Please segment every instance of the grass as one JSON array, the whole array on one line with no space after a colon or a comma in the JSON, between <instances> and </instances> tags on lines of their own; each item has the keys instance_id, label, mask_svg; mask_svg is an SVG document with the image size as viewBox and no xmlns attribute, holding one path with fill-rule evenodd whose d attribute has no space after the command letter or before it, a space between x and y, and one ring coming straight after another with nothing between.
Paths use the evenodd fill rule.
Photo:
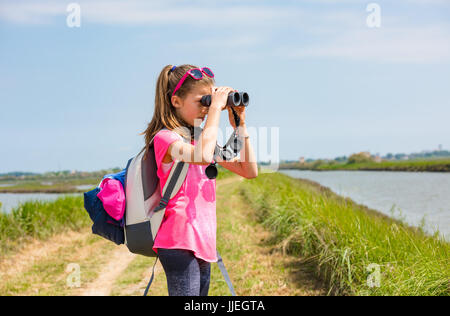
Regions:
<instances>
[{"instance_id":1,"label":"grass","mask_svg":"<svg viewBox=\"0 0 450 316\"><path fill-rule=\"evenodd\" d=\"M257 209L260 222L274 233L274 242L290 253L307 258L317 267L318 275L327 282L329 293L343 295L449 295L450 267L450 245L438 236L428 236L419 229L412 229L406 225L356 204L350 200L339 197L329 190L311 182L294 179L278 174L262 174L242 189L242 193L252 206Z\"/></svg>"},{"instance_id":2,"label":"grass","mask_svg":"<svg viewBox=\"0 0 450 316\"><path fill-rule=\"evenodd\" d=\"M356 163L339 163L333 162L329 163L325 162L319 162L302 164L298 163L281 164L279 169L291 169L314 170L358 170L381 171L399 171L422 172L428 171L429 172L450 172L450 159L437 159L433 160L419 160L397 161L385 161L378 163L374 162Z\"/></svg>"},{"instance_id":3,"label":"grass","mask_svg":"<svg viewBox=\"0 0 450 316\"><path fill-rule=\"evenodd\" d=\"M281 174L261 174L255 179L219 185L217 192L218 246L238 295L313 295L327 293L341 295L449 295L450 265L450 245L438 236L429 236L422 232L341 197L315 183L291 178ZM79 264L82 269L83 285L94 280L117 246L89 232L90 220L83 207L82 197L67 196L52 202L26 202L8 214L0 214L0 239L2 257L8 251L13 252L32 239L46 239L55 234L76 230L83 231L85 235L77 240L71 240L49 256L45 256L17 275L9 275L0 287L0 294L14 295L25 294L56 295L69 295L75 293L66 286L67 264L74 262ZM148 270L155 259L138 256L116 281L112 295L134 294L141 295L143 290L135 285L149 278ZM216 265L212 265L210 295L229 295L228 289ZM150 295L167 295L164 273L161 270L150 290ZM226 178L232 175L224 171L218 174ZM260 223L267 229L262 229Z\"/></svg>"},{"instance_id":4,"label":"grass","mask_svg":"<svg viewBox=\"0 0 450 316\"><path fill-rule=\"evenodd\" d=\"M83 196L63 196L54 201L28 201L19 205L8 214L0 213L0 249L2 254L15 249L22 244L28 239L45 239L55 234L66 231L75 230L88 226L91 222L89 217L83 206Z\"/></svg>"}]
</instances>

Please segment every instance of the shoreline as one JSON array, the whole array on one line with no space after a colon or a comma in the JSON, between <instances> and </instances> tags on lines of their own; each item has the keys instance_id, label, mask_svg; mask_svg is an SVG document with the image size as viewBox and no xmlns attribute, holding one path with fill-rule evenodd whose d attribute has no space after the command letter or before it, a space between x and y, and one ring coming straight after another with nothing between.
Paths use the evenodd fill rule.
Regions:
<instances>
[{"instance_id":1,"label":"shoreline","mask_svg":"<svg viewBox=\"0 0 450 316\"><path fill-rule=\"evenodd\" d=\"M449 257L450 243L442 235L426 233L422 228L409 225L400 219L394 218L335 193L331 189L311 180L299 179L280 173L266 175L262 175L255 180L247 181L241 192L248 201L258 212L259 221L273 233L273 243L281 248L287 253L300 256L313 263L319 276L328 284L331 293L338 295L408 295L449 295L448 289ZM375 287L368 286L368 268L376 267L380 274L380 285Z\"/></svg>"},{"instance_id":2,"label":"shoreline","mask_svg":"<svg viewBox=\"0 0 450 316\"><path fill-rule=\"evenodd\" d=\"M330 191L331 195L326 196L336 196L345 200L350 201L354 205L363 209L367 211L368 213L377 214L382 217L395 221L404 225L411 229L416 231L421 230L428 236L433 237L437 233L446 241L450 242L450 233L447 231L438 230L436 226L426 226L426 224L433 224L433 221L429 222L429 217L427 222L424 216L422 219L423 223L411 223L413 220L410 219L409 223L406 222L408 213L401 213L400 218L389 212L385 208L384 212L376 208L371 207L363 203L365 202L357 202L353 199L351 197L342 195L334 191L330 188L316 181L300 176L300 178L294 177L281 171L279 173L283 175L287 176L293 179L306 182L312 186L318 188L321 192ZM300 171L327 171L329 170L298 170ZM297 170L299 169L282 169L285 170ZM354 171L364 171L362 170L351 170ZM347 170L341 170L344 171L349 171ZM434 174L436 172L431 172Z\"/></svg>"},{"instance_id":3,"label":"shoreline","mask_svg":"<svg viewBox=\"0 0 450 316\"><path fill-rule=\"evenodd\" d=\"M361 171L382 172L398 172L419 173L449 173L450 171L450 170L417 170L399 169L395 169L381 168L377 169L367 168L358 168L360 169L348 168L349 169L341 168L328 169L322 168L324 169L305 168L285 167L280 167L279 170L289 170L310 171L316 171L320 172L329 171Z\"/></svg>"},{"instance_id":4,"label":"shoreline","mask_svg":"<svg viewBox=\"0 0 450 316\"><path fill-rule=\"evenodd\" d=\"M343 163L339 163L335 161L326 161L320 160L313 162L302 163L298 162L284 163L280 164L279 169L292 169L303 170L326 171L342 170L353 171L359 170L362 171L394 171L417 172L450 172L450 159L440 159L436 160L422 160L400 161L365 162Z\"/></svg>"},{"instance_id":5,"label":"shoreline","mask_svg":"<svg viewBox=\"0 0 450 316\"><path fill-rule=\"evenodd\" d=\"M393 217L382 212L376 209L370 207L364 204L359 203L353 200L352 198L343 196L335 192L330 188L319 183L315 181L303 178L296 178L286 175L296 181L305 182L314 187L324 194L329 198L333 198L333 196L346 201L361 209L369 215L378 217L383 218L386 220L391 221L399 225L403 225L415 233L421 233L426 235L429 237L433 237L433 234L422 230L420 227L411 225L407 223L400 219ZM438 236L445 241L450 242L450 240L447 240L441 232Z\"/></svg>"}]
</instances>

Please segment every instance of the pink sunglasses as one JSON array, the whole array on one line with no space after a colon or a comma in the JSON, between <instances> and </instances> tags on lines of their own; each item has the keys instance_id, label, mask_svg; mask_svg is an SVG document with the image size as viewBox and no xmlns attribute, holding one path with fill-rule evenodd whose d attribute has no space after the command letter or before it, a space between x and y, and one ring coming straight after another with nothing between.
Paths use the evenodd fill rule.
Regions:
<instances>
[{"instance_id":1,"label":"pink sunglasses","mask_svg":"<svg viewBox=\"0 0 450 316\"><path fill-rule=\"evenodd\" d=\"M212 71L208 67L207 67L200 68L194 68L187 71L185 75L181 78L179 82L175 88L172 95L173 96L176 92L182 85L183 83L186 79L188 75L192 77L193 79L198 80L202 79L203 78L203 74L207 75L209 77L214 78L214 75Z\"/></svg>"}]
</instances>

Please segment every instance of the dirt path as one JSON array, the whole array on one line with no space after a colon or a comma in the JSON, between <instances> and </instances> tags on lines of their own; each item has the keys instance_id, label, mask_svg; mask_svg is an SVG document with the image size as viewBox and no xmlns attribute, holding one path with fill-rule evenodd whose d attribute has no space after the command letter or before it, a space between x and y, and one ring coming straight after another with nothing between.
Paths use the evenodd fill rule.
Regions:
<instances>
[{"instance_id":1,"label":"dirt path","mask_svg":"<svg viewBox=\"0 0 450 316\"><path fill-rule=\"evenodd\" d=\"M131 254L125 245L117 246L99 237L93 237L89 227L79 232L70 232L53 237L46 241L35 241L17 253L0 261L0 279L13 282L26 279L24 288L4 289L8 295L29 295L33 293L45 295L107 296L112 295L142 295L150 276L154 259ZM251 219L251 209L238 193L238 187L232 184L245 180L241 177L232 177L217 181L218 239L218 248L222 255L238 295L324 295L324 290L315 280L308 269L299 258L290 257L275 251L266 242L270 237L268 232ZM68 274L63 269L51 270L59 266L65 265L69 262L80 263L83 287L72 289L67 288L65 280ZM162 265L158 262L155 269L155 279L149 295L167 295L167 288ZM210 295L228 295L228 290L218 269L213 265L210 290ZM44 288L48 291L41 292L35 288ZM95 243L88 241L88 239L95 239ZM62 252L68 253L61 257Z\"/></svg>"},{"instance_id":2,"label":"dirt path","mask_svg":"<svg viewBox=\"0 0 450 316\"><path fill-rule=\"evenodd\" d=\"M145 289L149 281L150 277L152 273L153 265L149 265L149 267L141 274L142 278L139 283L131 284L120 291L120 296L139 296L143 295ZM154 275L154 280L159 280L161 273L164 273L163 268L159 260L155 266ZM152 288L150 290L149 295L152 295L153 291L152 291L155 286L156 285L152 284ZM156 283L157 281L153 281Z\"/></svg>"},{"instance_id":3,"label":"dirt path","mask_svg":"<svg viewBox=\"0 0 450 316\"><path fill-rule=\"evenodd\" d=\"M127 267L133 260L137 256L131 253L130 253L126 246L122 245L116 250L111 254L111 258L107 265L103 269L96 280L88 285L87 288L83 289L77 294L81 296L106 296L110 295L112 287L115 281L118 277Z\"/></svg>"},{"instance_id":4,"label":"dirt path","mask_svg":"<svg viewBox=\"0 0 450 316\"><path fill-rule=\"evenodd\" d=\"M4 280L9 277L22 273L34 264L52 256L61 248L78 241L85 239L88 233L88 229L77 232L74 231L56 235L45 241L35 240L30 241L30 243L18 252L1 260L0 261L0 279Z\"/></svg>"}]
</instances>

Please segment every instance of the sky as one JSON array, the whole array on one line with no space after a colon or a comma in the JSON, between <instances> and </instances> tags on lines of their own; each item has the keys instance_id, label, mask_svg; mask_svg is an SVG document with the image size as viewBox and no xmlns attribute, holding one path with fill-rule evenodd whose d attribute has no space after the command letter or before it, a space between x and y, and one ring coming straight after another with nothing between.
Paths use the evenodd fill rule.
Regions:
<instances>
[{"instance_id":1,"label":"sky","mask_svg":"<svg viewBox=\"0 0 450 316\"><path fill-rule=\"evenodd\" d=\"M0 173L15 171L43 172L62 170L91 171L115 167L125 167L127 160L137 154L144 144L143 132L152 117L156 78L165 65L191 64L210 67L216 75L216 83L250 93L250 104L246 110L246 121L258 160L295 160L299 158L332 158L362 151L381 154L417 152L439 148L450 149L450 0L410 0L388 1L332 0L276 1L259 0L123 1L116 0L62 1L0 1ZM219 143L223 144L230 132L227 112L222 112ZM75 10L68 6L74 2L80 10L80 27L73 27Z\"/></svg>"}]
</instances>

